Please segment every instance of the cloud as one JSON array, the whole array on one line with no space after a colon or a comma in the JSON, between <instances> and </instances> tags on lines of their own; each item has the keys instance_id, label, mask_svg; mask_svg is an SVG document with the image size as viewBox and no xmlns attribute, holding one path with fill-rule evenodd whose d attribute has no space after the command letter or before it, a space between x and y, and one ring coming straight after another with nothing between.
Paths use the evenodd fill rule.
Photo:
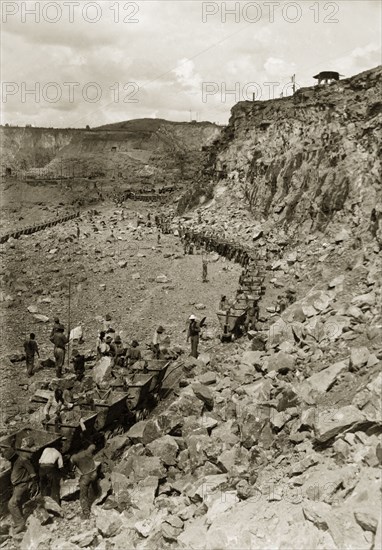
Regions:
<instances>
[{"instance_id":1,"label":"cloud","mask_svg":"<svg viewBox=\"0 0 382 550\"><path fill-rule=\"evenodd\" d=\"M200 75L195 72L195 65L193 61L188 59L183 59L178 62L177 67L173 71L176 76L177 81L180 85L186 89L195 91L195 89L200 90L202 79Z\"/></svg>"},{"instance_id":2,"label":"cloud","mask_svg":"<svg viewBox=\"0 0 382 550\"><path fill-rule=\"evenodd\" d=\"M271 77L283 78L294 73L295 69L295 64L286 62L282 59L271 57L269 57L264 64L264 68L267 74Z\"/></svg>"},{"instance_id":3,"label":"cloud","mask_svg":"<svg viewBox=\"0 0 382 550\"><path fill-rule=\"evenodd\" d=\"M263 83L274 81L285 84L294 72L299 85L314 85L312 75L322 70L338 70L347 77L379 64L380 6L377 2L339 2L338 23L330 24L323 22L328 13L320 2L319 21L315 24L313 10L309 8L310 3L302 3L302 18L296 23L288 23L283 16L282 4L275 12L275 20L272 24L266 16L267 10L263 10L263 17L253 25L242 19L237 23L232 15L223 24L221 5L217 14L206 22L202 22L202 2L187 0L180 2L162 0L138 2L137 23L123 22L129 15L123 7L129 3L119 2L119 18L116 23L112 7L118 3L98 2L103 15L94 25L81 18L82 3L73 22L64 17L56 24L41 20L38 24L29 16L23 24L19 13L10 17L3 25L2 52L2 80L32 87L36 82L43 86L52 81L63 87L65 82L77 82L75 101L71 102L65 94L55 103L23 101L20 93L9 97L3 105L4 121L19 124L30 123L49 126L98 124L155 115L159 118L173 118L177 120L189 120L189 109L199 112L200 119L227 122L231 108L237 100L246 99L242 93L248 83L255 82L263 89L263 99L269 97ZM84 99L82 89L90 82L96 82L103 92L100 101L92 103ZM126 91L122 88L128 83L139 86L138 103L126 102ZM213 82L218 90L203 102L202 88L205 82ZM233 91L238 82L239 94L224 94L224 89ZM114 101L115 86L120 90L119 101Z\"/></svg>"}]
</instances>

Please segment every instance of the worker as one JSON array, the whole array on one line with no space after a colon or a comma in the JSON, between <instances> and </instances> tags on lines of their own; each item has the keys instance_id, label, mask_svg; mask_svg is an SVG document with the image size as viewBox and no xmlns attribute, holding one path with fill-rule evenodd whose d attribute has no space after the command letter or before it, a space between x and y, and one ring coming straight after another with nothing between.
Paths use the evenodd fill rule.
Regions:
<instances>
[{"instance_id":1,"label":"worker","mask_svg":"<svg viewBox=\"0 0 382 550\"><path fill-rule=\"evenodd\" d=\"M205 258L203 258L202 263L202 283L207 282L207 259Z\"/></svg>"},{"instance_id":2,"label":"worker","mask_svg":"<svg viewBox=\"0 0 382 550\"><path fill-rule=\"evenodd\" d=\"M116 331L112 328L111 323L112 319L110 315L111 314L107 314L103 322L104 327L103 329L106 334L116 333L114 332Z\"/></svg>"},{"instance_id":3,"label":"worker","mask_svg":"<svg viewBox=\"0 0 382 550\"><path fill-rule=\"evenodd\" d=\"M107 347L106 350L103 355L106 356L110 356L111 354L111 346L113 342L113 338L111 335L107 335L105 341Z\"/></svg>"},{"instance_id":4,"label":"worker","mask_svg":"<svg viewBox=\"0 0 382 550\"><path fill-rule=\"evenodd\" d=\"M159 245L161 241L161 235L160 230L158 227L157 240L157 244Z\"/></svg>"},{"instance_id":5,"label":"worker","mask_svg":"<svg viewBox=\"0 0 382 550\"><path fill-rule=\"evenodd\" d=\"M78 224L76 224L76 234L78 240L80 236L80 228Z\"/></svg>"},{"instance_id":6,"label":"worker","mask_svg":"<svg viewBox=\"0 0 382 550\"><path fill-rule=\"evenodd\" d=\"M141 360L141 349L139 348L139 344L137 340L133 340L131 346L126 352L125 359L127 368L131 366L136 362Z\"/></svg>"},{"instance_id":7,"label":"worker","mask_svg":"<svg viewBox=\"0 0 382 550\"><path fill-rule=\"evenodd\" d=\"M85 372L85 356L80 354L78 350L74 349L73 351L72 349L72 360L74 372L78 381L80 381L84 378Z\"/></svg>"},{"instance_id":8,"label":"worker","mask_svg":"<svg viewBox=\"0 0 382 550\"><path fill-rule=\"evenodd\" d=\"M191 356L197 359L198 355L198 348L200 331L200 327L195 316L196 315L190 315L189 319L189 323L187 337L187 342L191 339Z\"/></svg>"},{"instance_id":9,"label":"worker","mask_svg":"<svg viewBox=\"0 0 382 550\"><path fill-rule=\"evenodd\" d=\"M11 482L13 489L12 496L8 504L8 509L12 517L14 524L13 534L17 534L25 530L25 519L22 512L22 503L34 497L38 492L37 476L32 464L28 459L17 455L14 449L10 447L3 451L3 455L11 464Z\"/></svg>"},{"instance_id":10,"label":"worker","mask_svg":"<svg viewBox=\"0 0 382 550\"><path fill-rule=\"evenodd\" d=\"M48 421L53 420L55 424L59 425L62 421L61 413L64 409L69 410L73 408L73 404L67 401L64 397L62 389L57 386L57 382L52 382L51 387L54 388L54 392L52 396L50 396L43 410L45 422L50 422Z\"/></svg>"},{"instance_id":11,"label":"worker","mask_svg":"<svg viewBox=\"0 0 382 550\"><path fill-rule=\"evenodd\" d=\"M60 505L60 485L61 471L63 468L63 458L60 451L51 447L44 448L44 450L39 460L39 478L41 493L42 496L49 496Z\"/></svg>"},{"instance_id":12,"label":"worker","mask_svg":"<svg viewBox=\"0 0 382 550\"><path fill-rule=\"evenodd\" d=\"M40 357L38 346L35 340L35 333L30 333L29 340L24 341L24 348L26 356L26 361L27 373L29 377L34 376L34 367L35 355L37 354L38 357Z\"/></svg>"},{"instance_id":13,"label":"worker","mask_svg":"<svg viewBox=\"0 0 382 550\"><path fill-rule=\"evenodd\" d=\"M106 335L105 331L101 331L98 336L97 339L96 344L97 356L97 360L99 360L108 350L108 346L105 339Z\"/></svg>"},{"instance_id":14,"label":"worker","mask_svg":"<svg viewBox=\"0 0 382 550\"><path fill-rule=\"evenodd\" d=\"M56 363L55 367L56 369L56 377L61 379L62 375L62 369L64 364L66 351L65 347L68 342L69 341L67 337L64 333L64 326L60 326L50 339L54 346L54 355Z\"/></svg>"},{"instance_id":15,"label":"worker","mask_svg":"<svg viewBox=\"0 0 382 550\"><path fill-rule=\"evenodd\" d=\"M64 330L64 325L61 324L58 317L56 317L54 318L54 322L50 335L50 339L52 339L55 333L62 329Z\"/></svg>"},{"instance_id":16,"label":"worker","mask_svg":"<svg viewBox=\"0 0 382 550\"><path fill-rule=\"evenodd\" d=\"M160 349L163 338L164 329L160 324L154 333L152 341L152 350L154 354L154 358L156 359L160 359L161 353L161 349Z\"/></svg>"},{"instance_id":17,"label":"worker","mask_svg":"<svg viewBox=\"0 0 382 550\"><path fill-rule=\"evenodd\" d=\"M98 476L98 471L99 463L95 462L93 454L94 455L96 448L94 444L90 444L86 449L72 456L71 461L77 468L80 474L79 484L80 486L80 503L82 510L82 519L89 519L91 506L96 493Z\"/></svg>"},{"instance_id":18,"label":"worker","mask_svg":"<svg viewBox=\"0 0 382 550\"><path fill-rule=\"evenodd\" d=\"M219 304L219 310L222 311L226 311L228 309L228 305L227 300L225 295L222 295Z\"/></svg>"},{"instance_id":19,"label":"worker","mask_svg":"<svg viewBox=\"0 0 382 550\"><path fill-rule=\"evenodd\" d=\"M123 345L120 335L117 335L114 340L110 345L110 354L114 359L114 366L123 366L123 359L126 351Z\"/></svg>"}]
</instances>

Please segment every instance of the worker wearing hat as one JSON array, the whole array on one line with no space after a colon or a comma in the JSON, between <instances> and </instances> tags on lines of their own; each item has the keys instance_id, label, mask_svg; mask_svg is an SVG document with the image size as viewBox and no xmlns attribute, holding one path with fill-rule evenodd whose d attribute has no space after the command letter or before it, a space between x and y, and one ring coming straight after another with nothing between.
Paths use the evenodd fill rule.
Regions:
<instances>
[{"instance_id":1,"label":"worker wearing hat","mask_svg":"<svg viewBox=\"0 0 382 550\"><path fill-rule=\"evenodd\" d=\"M133 340L131 344L131 346L127 351L125 356L126 366L128 367L132 365L137 361L141 360L141 351L139 347L139 344L137 340Z\"/></svg>"},{"instance_id":2,"label":"worker wearing hat","mask_svg":"<svg viewBox=\"0 0 382 550\"><path fill-rule=\"evenodd\" d=\"M104 332L107 334L115 333L115 331L113 327L112 329L111 323L112 319L110 314L107 314L105 317L103 324L104 326Z\"/></svg>"},{"instance_id":3,"label":"worker wearing hat","mask_svg":"<svg viewBox=\"0 0 382 550\"><path fill-rule=\"evenodd\" d=\"M197 322L196 316L192 314L189 318L189 322L187 336L187 343L190 339L191 343L191 351L190 355L195 358L199 357L198 356L198 351L199 339L202 323L203 325L204 319L201 323Z\"/></svg>"},{"instance_id":4,"label":"worker wearing hat","mask_svg":"<svg viewBox=\"0 0 382 550\"><path fill-rule=\"evenodd\" d=\"M117 335L114 340L115 341L110 344L110 353L111 355L114 359L114 366L123 366L124 360L124 356L126 352L126 349L125 349L121 339L120 335Z\"/></svg>"},{"instance_id":5,"label":"worker wearing hat","mask_svg":"<svg viewBox=\"0 0 382 550\"><path fill-rule=\"evenodd\" d=\"M81 355L77 349L73 349L72 352L72 360L74 372L78 381L82 380L85 374L85 359L84 355Z\"/></svg>"},{"instance_id":6,"label":"worker wearing hat","mask_svg":"<svg viewBox=\"0 0 382 550\"><path fill-rule=\"evenodd\" d=\"M55 333L56 333L62 330L64 331L64 325L60 323L59 318L57 317L54 318L54 322L50 335L50 339L52 339Z\"/></svg>"},{"instance_id":7,"label":"worker wearing hat","mask_svg":"<svg viewBox=\"0 0 382 550\"><path fill-rule=\"evenodd\" d=\"M163 327L160 324L154 333L152 341L152 349L154 354L154 358L156 359L160 359L161 352L160 347L161 344L163 340L163 336L162 336L165 331Z\"/></svg>"},{"instance_id":8,"label":"worker wearing hat","mask_svg":"<svg viewBox=\"0 0 382 550\"><path fill-rule=\"evenodd\" d=\"M12 471L11 472L11 483L13 487L13 492L8 504L8 509L14 522L14 527L13 534L19 533L25 529L25 519L22 512L22 504L26 499L28 500L34 496L38 491L38 487L36 481L36 473L31 463L28 459L19 456L12 447L3 450L3 457L11 462Z\"/></svg>"}]
</instances>

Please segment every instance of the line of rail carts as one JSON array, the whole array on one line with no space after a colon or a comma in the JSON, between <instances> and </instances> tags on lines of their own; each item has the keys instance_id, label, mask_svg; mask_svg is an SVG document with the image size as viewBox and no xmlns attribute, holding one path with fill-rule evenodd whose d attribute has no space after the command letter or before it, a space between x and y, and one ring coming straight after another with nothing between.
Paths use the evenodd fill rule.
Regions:
<instances>
[{"instance_id":1,"label":"line of rail carts","mask_svg":"<svg viewBox=\"0 0 382 550\"><path fill-rule=\"evenodd\" d=\"M154 408L164 393L163 384L169 366L171 362L163 360L146 360L136 362L129 370L129 375L116 377L107 389L102 389L94 384L91 390L80 396L76 400L72 409L63 411L59 422L55 421L41 422L37 429L33 424L6 436L0 437L0 452L5 449L11 447L21 456L30 459L37 472L39 458L46 447L60 448L63 455L67 457L83 448L86 442L90 442L98 435L112 432L120 426L126 430L139 420L144 419L152 408ZM10 479L11 469L8 468L0 473L0 514L5 513L12 490ZM40 391L35 394L34 401L44 406L51 392Z\"/></svg>"},{"instance_id":2,"label":"line of rail carts","mask_svg":"<svg viewBox=\"0 0 382 550\"><path fill-rule=\"evenodd\" d=\"M228 342L240 335L246 322L247 318L258 304L265 292L264 280L265 280L266 261L263 259L252 259L246 269L244 270L239 279L239 287L234 304L226 309L218 311L217 315L222 331L220 336L221 342Z\"/></svg>"}]
</instances>

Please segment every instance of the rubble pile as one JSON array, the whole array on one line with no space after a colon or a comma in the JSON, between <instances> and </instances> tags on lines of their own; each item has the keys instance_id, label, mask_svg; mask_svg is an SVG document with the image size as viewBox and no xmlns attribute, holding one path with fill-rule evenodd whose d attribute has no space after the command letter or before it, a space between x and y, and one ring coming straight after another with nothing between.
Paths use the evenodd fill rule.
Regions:
<instances>
[{"instance_id":1,"label":"rubble pile","mask_svg":"<svg viewBox=\"0 0 382 550\"><path fill-rule=\"evenodd\" d=\"M382 390L381 303L381 259L371 243L365 250L361 268L358 264L339 276L329 277L327 283L318 283L281 313L268 312L268 320L261 335L264 346L258 350L258 339L239 340L201 358L185 360L179 389L166 407L134 425L128 432L109 439L99 458L106 466L103 499L93 506L93 518L79 540L73 534L73 544L87 542L94 547L122 548L127 539L133 548L216 548L217 544L223 548L280 547L303 547L307 539L314 548L377 548L382 525L379 518L382 453L380 395ZM271 276L288 276L287 250L279 262L285 269L271 269ZM346 263L349 248L337 250ZM64 541L51 533L51 541ZM24 537L30 537L31 526Z\"/></svg>"}]
</instances>

